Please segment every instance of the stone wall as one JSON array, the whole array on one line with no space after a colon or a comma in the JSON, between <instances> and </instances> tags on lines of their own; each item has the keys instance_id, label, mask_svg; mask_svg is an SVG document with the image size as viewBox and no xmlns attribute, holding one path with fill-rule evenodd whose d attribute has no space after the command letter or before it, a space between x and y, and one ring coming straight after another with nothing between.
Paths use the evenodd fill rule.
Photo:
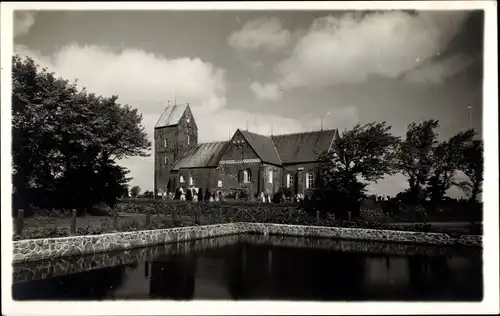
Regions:
<instances>
[{"instance_id":1,"label":"stone wall","mask_svg":"<svg viewBox=\"0 0 500 316\"><path fill-rule=\"evenodd\" d=\"M379 230L341 228L295 225L248 223L231 223L216 225L183 227L170 229L115 233L99 235L58 238L24 240L13 242L13 262L25 262L64 256L81 255L91 253L137 248L154 245L173 243L223 236L250 233L264 234L265 236L272 235L352 240L365 241L372 241L444 246L458 244L469 246L480 246L482 241L481 236L470 237L462 237L457 240L445 234Z\"/></svg>"},{"instance_id":2,"label":"stone wall","mask_svg":"<svg viewBox=\"0 0 500 316\"><path fill-rule=\"evenodd\" d=\"M266 236L251 234L229 235L215 238L201 239L160 245L155 247L146 247L120 251L95 253L77 256L50 258L52 259L17 264L13 266L13 282L16 283L43 279L86 271L152 261L162 256L168 256L180 254L184 254L233 245L237 243L244 243L292 248L308 248L321 249L339 252L350 252L372 254L381 254L395 256L413 256L417 255L428 256L448 256L459 255L476 256L480 255L482 250L476 247L456 247L422 246L414 244L340 240L283 236Z\"/></svg>"}]
</instances>

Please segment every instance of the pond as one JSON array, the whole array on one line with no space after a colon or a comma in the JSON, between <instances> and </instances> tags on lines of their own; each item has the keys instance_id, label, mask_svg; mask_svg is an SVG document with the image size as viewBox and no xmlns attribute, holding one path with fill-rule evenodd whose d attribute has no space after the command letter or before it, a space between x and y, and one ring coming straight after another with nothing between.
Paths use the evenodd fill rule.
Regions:
<instances>
[{"instance_id":1,"label":"pond","mask_svg":"<svg viewBox=\"0 0 500 316\"><path fill-rule=\"evenodd\" d=\"M384 243L322 240L306 238L251 235L230 236L109 253L55 259L14 265L13 299L18 300L145 300L152 299L175 300L225 300L289 300L336 301L482 301L483 292L482 251L469 248L420 246Z\"/></svg>"}]
</instances>

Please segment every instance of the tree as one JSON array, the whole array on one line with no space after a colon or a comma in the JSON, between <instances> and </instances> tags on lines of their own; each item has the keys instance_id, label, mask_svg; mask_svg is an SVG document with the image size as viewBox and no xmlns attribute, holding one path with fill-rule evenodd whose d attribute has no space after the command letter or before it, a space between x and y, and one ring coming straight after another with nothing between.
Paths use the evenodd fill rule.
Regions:
<instances>
[{"instance_id":1,"label":"tree","mask_svg":"<svg viewBox=\"0 0 500 316\"><path fill-rule=\"evenodd\" d=\"M398 144L395 156L395 167L404 175L408 178L409 186L409 194L412 201L423 200L424 186L428 183L433 164L432 157L433 149L437 142L437 134L435 130L439 125L438 120L428 120L418 124L412 123L408 126L405 139Z\"/></svg>"},{"instance_id":2,"label":"tree","mask_svg":"<svg viewBox=\"0 0 500 316\"><path fill-rule=\"evenodd\" d=\"M87 93L85 89L79 91L76 86L40 68L29 58L13 56L12 89L12 108L14 209L32 204L73 208L87 207L89 203L97 203L107 201L112 204L116 201L116 194L121 194L128 179L126 169L116 165L117 160L127 156L147 156L151 145L141 124L142 116L129 106L117 103L117 96L106 98Z\"/></svg>"},{"instance_id":3,"label":"tree","mask_svg":"<svg viewBox=\"0 0 500 316\"><path fill-rule=\"evenodd\" d=\"M457 185L469 196L470 201L474 201L477 200L477 196L482 192L482 186L484 175L484 158L483 154L484 150L483 140L470 140L462 149L462 153L458 169L462 171L470 179L470 183L465 184L463 182Z\"/></svg>"},{"instance_id":4,"label":"tree","mask_svg":"<svg viewBox=\"0 0 500 316\"><path fill-rule=\"evenodd\" d=\"M135 185L137 186L133 186L130 190L131 196L135 198L136 197L140 194L141 190L139 186Z\"/></svg>"},{"instance_id":5,"label":"tree","mask_svg":"<svg viewBox=\"0 0 500 316\"><path fill-rule=\"evenodd\" d=\"M460 132L453 136L448 140L440 143L432 149L431 156L431 161L432 165L431 170L431 175L428 181L427 192L429 193L433 207L438 203L441 202L446 192L455 182L455 175L460 166L466 145L471 142L475 134L474 130L471 129L466 131Z\"/></svg>"},{"instance_id":6,"label":"tree","mask_svg":"<svg viewBox=\"0 0 500 316\"><path fill-rule=\"evenodd\" d=\"M336 139L333 150L324 153L320 156L320 160L324 162L319 167L320 184L321 188L330 196L335 196L346 201L346 205L352 207L358 205L354 209L354 216L358 215L359 207L359 203L364 194L366 185L363 181L376 181L382 178L387 174L391 174L394 172L393 163L393 154L394 146L397 144L398 138L391 135L390 131L391 127L384 122L378 123L374 122L364 125L358 124L351 129L343 132L341 137ZM338 215L345 216L345 212ZM345 207L342 207L343 211L345 211Z\"/></svg>"}]
</instances>

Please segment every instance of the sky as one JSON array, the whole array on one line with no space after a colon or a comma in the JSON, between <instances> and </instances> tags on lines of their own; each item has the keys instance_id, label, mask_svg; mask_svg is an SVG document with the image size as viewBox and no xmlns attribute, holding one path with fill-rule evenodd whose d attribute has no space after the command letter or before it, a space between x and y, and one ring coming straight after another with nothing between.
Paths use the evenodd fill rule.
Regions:
<instances>
[{"instance_id":1,"label":"sky","mask_svg":"<svg viewBox=\"0 0 500 316\"><path fill-rule=\"evenodd\" d=\"M393 135L403 136L408 124L432 118L440 120L439 137L444 139L470 127L482 133L483 34L484 15L482 11L322 11L16 11L14 22L14 53L32 57L38 63L66 79L78 80L78 85L103 96L118 95L121 103L133 106L143 113L143 123L152 142L155 123L168 102L190 103L199 129L199 142L227 140L238 127L269 136L272 128L274 134L319 130L323 121L324 128L338 128L340 132L359 123L385 121L392 126ZM138 185L144 190L153 190L153 155L147 158L131 157L119 162L131 170L131 185ZM368 186L371 193L393 195L407 188L407 180L401 175L394 175ZM452 189L448 195L459 196L460 190Z\"/></svg>"}]
</instances>

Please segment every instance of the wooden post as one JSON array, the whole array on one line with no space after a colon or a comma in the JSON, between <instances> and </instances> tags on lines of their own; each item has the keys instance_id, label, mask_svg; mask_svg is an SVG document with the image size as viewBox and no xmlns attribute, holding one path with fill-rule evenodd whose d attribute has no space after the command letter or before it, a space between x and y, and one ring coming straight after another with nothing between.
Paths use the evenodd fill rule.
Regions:
<instances>
[{"instance_id":1,"label":"wooden post","mask_svg":"<svg viewBox=\"0 0 500 316\"><path fill-rule=\"evenodd\" d=\"M24 210L19 208L16 221L16 233L19 235L21 235L24 227Z\"/></svg>"},{"instance_id":2,"label":"wooden post","mask_svg":"<svg viewBox=\"0 0 500 316\"><path fill-rule=\"evenodd\" d=\"M113 209L113 228L116 232L118 229L118 213L116 209Z\"/></svg>"},{"instance_id":3,"label":"wooden post","mask_svg":"<svg viewBox=\"0 0 500 316\"><path fill-rule=\"evenodd\" d=\"M200 225L199 210L199 208L195 208L194 211L195 224L198 225Z\"/></svg>"},{"instance_id":4,"label":"wooden post","mask_svg":"<svg viewBox=\"0 0 500 316\"><path fill-rule=\"evenodd\" d=\"M145 224L145 228L147 229L151 228L150 227L151 216L150 211L147 211L146 215Z\"/></svg>"},{"instance_id":5,"label":"wooden post","mask_svg":"<svg viewBox=\"0 0 500 316\"><path fill-rule=\"evenodd\" d=\"M319 210L317 211L316 212L316 222L318 226L320 223L320 214Z\"/></svg>"},{"instance_id":6,"label":"wooden post","mask_svg":"<svg viewBox=\"0 0 500 316\"><path fill-rule=\"evenodd\" d=\"M74 209L72 211L71 223L70 230L70 234L72 235L76 235L76 231L77 217L77 211L78 210Z\"/></svg>"},{"instance_id":7,"label":"wooden post","mask_svg":"<svg viewBox=\"0 0 500 316\"><path fill-rule=\"evenodd\" d=\"M172 224L175 226L177 226L177 209L175 206L172 210Z\"/></svg>"}]
</instances>

